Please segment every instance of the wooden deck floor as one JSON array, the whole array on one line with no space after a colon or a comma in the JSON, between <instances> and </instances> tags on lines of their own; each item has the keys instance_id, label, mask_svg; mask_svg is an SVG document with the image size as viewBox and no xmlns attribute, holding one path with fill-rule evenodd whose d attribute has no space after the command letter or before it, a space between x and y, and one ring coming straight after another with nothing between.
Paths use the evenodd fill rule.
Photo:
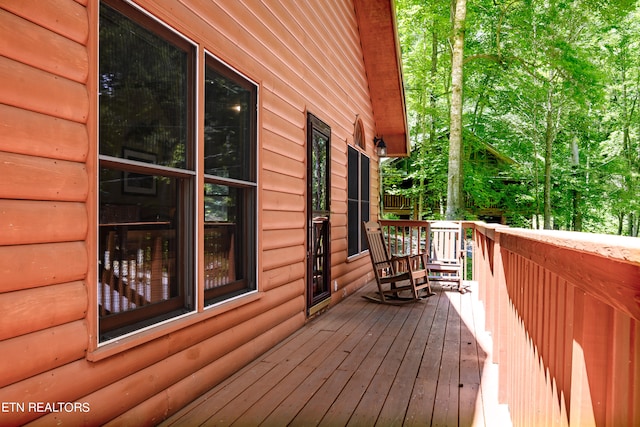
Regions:
<instances>
[{"instance_id":1,"label":"wooden deck floor","mask_svg":"<svg viewBox=\"0 0 640 427\"><path fill-rule=\"evenodd\" d=\"M378 305L361 298L362 292L373 292L371 284L312 321L283 342L170 418L162 425L307 426L389 426L393 425L442 426L510 426L508 410L497 402L497 366L491 362L491 340L484 330L484 315L471 282L472 292L461 294L433 286L437 295L418 303L399 306Z\"/></svg>"}]
</instances>

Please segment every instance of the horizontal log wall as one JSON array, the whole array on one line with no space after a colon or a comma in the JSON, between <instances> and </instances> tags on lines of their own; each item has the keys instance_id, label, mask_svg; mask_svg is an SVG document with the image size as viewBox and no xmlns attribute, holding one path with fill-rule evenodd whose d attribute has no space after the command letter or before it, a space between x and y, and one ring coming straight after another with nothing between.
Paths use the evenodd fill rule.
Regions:
<instances>
[{"instance_id":1,"label":"horizontal log wall","mask_svg":"<svg viewBox=\"0 0 640 427\"><path fill-rule=\"evenodd\" d=\"M52 377L51 373L84 359L91 333L86 318L89 304L87 275L89 264L87 242L89 218L86 205L91 180L86 166L89 144L87 121L89 114L89 97L86 85L89 67L87 44L89 24L85 5L67 0L58 2L25 2L0 1L0 154L0 313L0 393L2 402L33 403L29 396L40 389L39 377ZM4 410L0 417L2 424L17 425L34 418L40 414L17 411L7 414ZM59 401L53 395L42 402ZM64 379L73 384L74 377Z\"/></svg>"},{"instance_id":2,"label":"horizontal log wall","mask_svg":"<svg viewBox=\"0 0 640 427\"><path fill-rule=\"evenodd\" d=\"M167 24L246 75L260 84L259 219L259 296L245 303L236 301L233 309L209 310L182 320L166 334L103 356L95 356L96 229L95 183L97 179L96 94L97 1L69 0L46 2L0 0L0 177L0 402L86 402L91 412L52 413L20 412L2 413L2 424L16 425L31 422L37 425L156 424L299 328L305 322L306 220L306 114L310 111L329 124L332 131L332 232L332 286L337 285L334 303L366 283L371 271L367 256L347 262L346 224L347 144L352 143L356 117L363 119L368 153L373 158L374 123L354 8L351 1L299 3L294 9L278 2L238 2L199 0L139 0L139 4ZM377 206L377 166L372 162L372 207Z\"/></svg>"},{"instance_id":3,"label":"horizontal log wall","mask_svg":"<svg viewBox=\"0 0 640 427\"><path fill-rule=\"evenodd\" d=\"M486 306L487 328L492 332L494 360L499 364L501 402L508 403L514 425L561 425L634 426L640 424L640 247L636 239L576 233L544 232L528 232L478 224L475 231L474 276L480 285L480 296Z\"/></svg>"},{"instance_id":4,"label":"horizontal log wall","mask_svg":"<svg viewBox=\"0 0 640 427\"><path fill-rule=\"evenodd\" d=\"M33 288L19 291L3 293L0 299L0 340L3 340L42 330L85 318L88 302L86 286L83 280L67 283ZM41 305L43 301L47 302L46 310L42 309Z\"/></svg>"},{"instance_id":5,"label":"horizontal log wall","mask_svg":"<svg viewBox=\"0 0 640 427\"><path fill-rule=\"evenodd\" d=\"M85 281L88 264L85 240L87 233L87 215L84 203L87 196L89 178L84 163L88 149L88 137L85 126L88 113L88 95L85 87L88 65L86 49L80 42L86 41L88 27L85 14L84 20L65 19L64 7L55 14L41 15L36 22L27 18L31 9L55 11L45 5L27 4L23 2L2 2L9 10L0 10L0 110L0 203L0 307L2 314L0 326L0 347L3 360L0 386L6 386L84 357L89 336L85 319L88 301ZM66 2L69 10L84 11L83 7L73 2ZM2 401L22 401L23 395L6 396ZM69 28L59 28L62 21ZM71 33L76 40L69 39Z\"/></svg>"}]
</instances>

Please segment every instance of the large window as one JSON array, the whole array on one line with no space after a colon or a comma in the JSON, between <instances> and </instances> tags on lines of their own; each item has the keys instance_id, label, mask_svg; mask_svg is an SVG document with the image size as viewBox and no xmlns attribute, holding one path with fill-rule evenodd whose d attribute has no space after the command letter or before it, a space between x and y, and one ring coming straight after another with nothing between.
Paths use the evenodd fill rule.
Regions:
<instances>
[{"instance_id":1,"label":"large window","mask_svg":"<svg viewBox=\"0 0 640 427\"><path fill-rule=\"evenodd\" d=\"M198 72L194 45L136 9L116 0L102 2L100 10L99 107L99 271L98 282L99 340L105 341L194 310L200 285L204 288L205 302L218 301L255 288L255 179L256 87L210 58L205 73ZM198 149L196 142L196 90L198 79L205 79L205 146ZM195 257L198 236L204 240L204 257ZM198 286L196 274L197 268L205 270L205 282ZM205 212L196 213L196 199L204 197ZM198 170L196 152L205 157L205 170ZM198 177L204 176L204 184L201 188ZM196 231L203 222L204 233ZM202 259L204 265L196 266L197 259Z\"/></svg>"},{"instance_id":2,"label":"large window","mask_svg":"<svg viewBox=\"0 0 640 427\"><path fill-rule=\"evenodd\" d=\"M348 146L348 255L351 256L359 254L367 249L366 238L363 231L362 222L369 220L370 212L370 177L369 173L370 165L370 158L352 146Z\"/></svg>"}]
</instances>

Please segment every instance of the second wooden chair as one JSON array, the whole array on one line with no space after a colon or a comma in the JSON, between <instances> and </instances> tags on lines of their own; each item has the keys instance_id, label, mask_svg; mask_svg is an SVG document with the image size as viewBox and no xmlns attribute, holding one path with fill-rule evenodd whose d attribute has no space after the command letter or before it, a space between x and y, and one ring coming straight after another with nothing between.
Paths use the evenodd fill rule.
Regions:
<instances>
[{"instance_id":1,"label":"second wooden chair","mask_svg":"<svg viewBox=\"0 0 640 427\"><path fill-rule=\"evenodd\" d=\"M394 304L406 302L412 302L432 295L423 255L411 255L393 256L389 253L380 224L374 221L362 223L369 246L369 251L378 288L377 295L365 295L366 298L379 303ZM420 294L426 288L426 293Z\"/></svg>"}]
</instances>

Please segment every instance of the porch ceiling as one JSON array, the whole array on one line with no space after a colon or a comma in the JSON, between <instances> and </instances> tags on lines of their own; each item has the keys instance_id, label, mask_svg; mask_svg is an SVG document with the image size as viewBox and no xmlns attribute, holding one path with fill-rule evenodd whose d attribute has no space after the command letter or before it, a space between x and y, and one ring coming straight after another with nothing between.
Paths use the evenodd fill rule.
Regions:
<instances>
[{"instance_id":1,"label":"porch ceiling","mask_svg":"<svg viewBox=\"0 0 640 427\"><path fill-rule=\"evenodd\" d=\"M392 0L354 0L364 58L364 63L368 78L377 136L383 137L387 147L388 157L406 157L410 152L401 61L401 53L398 39L394 6Z\"/></svg>"}]
</instances>

